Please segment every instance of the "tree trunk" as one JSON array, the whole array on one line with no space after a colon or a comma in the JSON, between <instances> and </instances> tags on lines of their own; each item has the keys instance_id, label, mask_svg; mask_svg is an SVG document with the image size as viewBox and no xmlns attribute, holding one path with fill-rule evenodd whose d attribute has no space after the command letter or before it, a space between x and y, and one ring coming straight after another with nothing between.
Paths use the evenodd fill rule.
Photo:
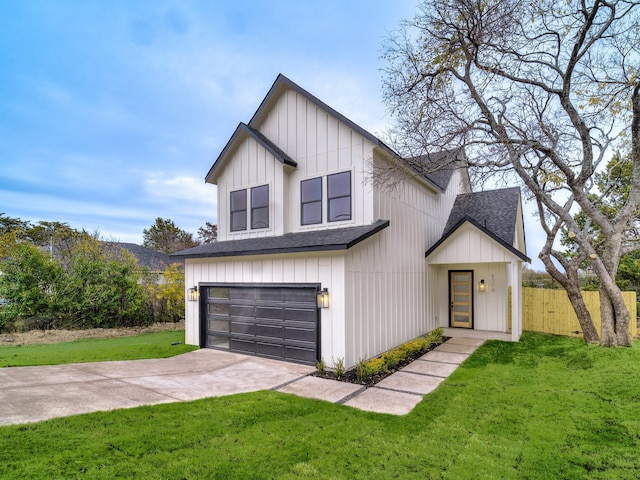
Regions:
<instances>
[{"instance_id":1,"label":"tree trunk","mask_svg":"<svg viewBox=\"0 0 640 480\"><path fill-rule=\"evenodd\" d=\"M559 271L551 259L550 252L554 237L554 235L547 237L547 242L538 256L544 264L547 271L551 277L560 283L567 293L569 299L579 322L582 330L584 340L587 344L600 342L600 338L594 324L590 313L585 304L580 287L577 267L572 266L567 263L564 264L565 269L564 273Z\"/></svg>"},{"instance_id":2,"label":"tree trunk","mask_svg":"<svg viewBox=\"0 0 640 480\"><path fill-rule=\"evenodd\" d=\"M630 315L620 292L616 298L611 298L605 288L602 285L599 289L601 321L602 329L601 346L630 346L632 341L629 330Z\"/></svg>"},{"instance_id":3,"label":"tree trunk","mask_svg":"<svg viewBox=\"0 0 640 480\"><path fill-rule=\"evenodd\" d=\"M579 285L568 284L564 286L581 327L584 340L587 344L598 343L600 340L598 333L594 325L591 315L586 306Z\"/></svg>"}]
</instances>

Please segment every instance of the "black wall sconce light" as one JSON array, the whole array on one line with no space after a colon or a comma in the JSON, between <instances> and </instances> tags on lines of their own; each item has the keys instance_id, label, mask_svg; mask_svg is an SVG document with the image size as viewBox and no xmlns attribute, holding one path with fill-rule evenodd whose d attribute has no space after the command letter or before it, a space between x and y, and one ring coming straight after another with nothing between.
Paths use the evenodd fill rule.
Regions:
<instances>
[{"instance_id":1,"label":"black wall sconce light","mask_svg":"<svg viewBox=\"0 0 640 480\"><path fill-rule=\"evenodd\" d=\"M198 300L198 288L199 287L195 286L188 289L188 300L194 302Z\"/></svg>"},{"instance_id":2,"label":"black wall sconce light","mask_svg":"<svg viewBox=\"0 0 640 480\"><path fill-rule=\"evenodd\" d=\"M329 297L328 290L329 289L325 288L320 291L318 291L317 296L317 307L320 308L329 308Z\"/></svg>"}]
</instances>

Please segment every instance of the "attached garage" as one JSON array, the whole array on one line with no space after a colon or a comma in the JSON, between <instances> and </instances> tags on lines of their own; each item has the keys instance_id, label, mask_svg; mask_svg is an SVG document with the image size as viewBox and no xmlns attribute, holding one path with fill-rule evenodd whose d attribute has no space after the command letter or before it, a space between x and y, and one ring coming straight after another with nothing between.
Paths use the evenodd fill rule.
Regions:
<instances>
[{"instance_id":1,"label":"attached garage","mask_svg":"<svg viewBox=\"0 0 640 480\"><path fill-rule=\"evenodd\" d=\"M200 286L201 317L207 320L202 323L201 346L313 365L318 358L319 324L319 314L317 306L317 295L319 284L211 284Z\"/></svg>"}]
</instances>

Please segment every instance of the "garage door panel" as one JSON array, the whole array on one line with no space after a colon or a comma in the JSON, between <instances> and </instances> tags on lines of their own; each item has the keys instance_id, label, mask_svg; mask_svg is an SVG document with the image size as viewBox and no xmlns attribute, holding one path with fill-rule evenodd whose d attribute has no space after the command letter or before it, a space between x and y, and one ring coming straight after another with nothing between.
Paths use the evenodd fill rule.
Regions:
<instances>
[{"instance_id":1,"label":"garage door panel","mask_svg":"<svg viewBox=\"0 0 640 480\"><path fill-rule=\"evenodd\" d=\"M211 331L228 333L229 331L229 321L227 320L210 319L209 321L208 319L208 329Z\"/></svg>"},{"instance_id":2,"label":"garage door panel","mask_svg":"<svg viewBox=\"0 0 640 480\"><path fill-rule=\"evenodd\" d=\"M315 364L315 351L311 349L304 348L293 346L285 346L284 358L290 360L307 363Z\"/></svg>"},{"instance_id":3,"label":"garage door panel","mask_svg":"<svg viewBox=\"0 0 640 480\"><path fill-rule=\"evenodd\" d=\"M255 288L239 287L230 287L229 290L229 296L230 300L255 300Z\"/></svg>"},{"instance_id":4,"label":"garage door panel","mask_svg":"<svg viewBox=\"0 0 640 480\"><path fill-rule=\"evenodd\" d=\"M255 317L255 306L249 305L229 305L229 315L233 317Z\"/></svg>"},{"instance_id":5,"label":"garage door panel","mask_svg":"<svg viewBox=\"0 0 640 480\"><path fill-rule=\"evenodd\" d=\"M282 288L256 288L255 291L255 301L265 301L276 302L280 303L284 301L284 293Z\"/></svg>"},{"instance_id":6,"label":"garage door panel","mask_svg":"<svg viewBox=\"0 0 640 480\"><path fill-rule=\"evenodd\" d=\"M235 334L233 333L248 335L255 335L255 324L247 322L230 322L230 333Z\"/></svg>"},{"instance_id":7,"label":"garage door panel","mask_svg":"<svg viewBox=\"0 0 640 480\"><path fill-rule=\"evenodd\" d=\"M229 340L230 346L230 350L235 351L246 353L255 353L255 342L251 340L231 337Z\"/></svg>"},{"instance_id":8,"label":"garage door panel","mask_svg":"<svg viewBox=\"0 0 640 480\"><path fill-rule=\"evenodd\" d=\"M312 309L306 308L307 309L295 308L284 308L284 318L285 320L305 322L309 322L315 324L317 320L317 313L316 309Z\"/></svg>"},{"instance_id":9,"label":"garage door panel","mask_svg":"<svg viewBox=\"0 0 640 480\"><path fill-rule=\"evenodd\" d=\"M262 337L269 337L273 338L282 339L283 337L283 327L278 325L258 324L256 326L256 335Z\"/></svg>"},{"instance_id":10,"label":"garage door panel","mask_svg":"<svg viewBox=\"0 0 640 480\"><path fill-rule=\"evenodd\" d=\"M284 346L280 344L261 342L256 342L256 354L280 359L284 357Z\"/></svg>"},{"instance_id":11,"label":"garage door panel","mask_svg":"<svg viewBox=\"0 0 640 480\"><path fill-rule=\"evenodd\" d=\"M257 355L294 361L300 363L315 364L317 353L318 329L318 310L316 304L317 287L313 286L296 287L267 284L263 286L216 286L206 287L201 298L206 304L206 346Z\"/></svg>"},{"instance_id":12,"label":"garage door panel","mask_svg":"<svg viewBox=\"0 0 640 480\"><path fill-rule=\"evenodd\" d=\"M268 306L256 306L255 315L258 318L271 319L275 319L282 320L284 317L284 309L280 306L276 307Z\"/></svg>"},{"instance_id":13,"label":"garage door panel","mask_svg":"<svg viewBox=\"0 0 640 480\"><path fill-rule=\"evenodd\" d=\"M230 295L229 288L227 287L209 287L207 288L208 294L207 293L208 298L225 299L229 299L229 293Z\"/></svg>"},{"instance_id":14,"label":"garage door panel","mask_svg":"<svg viewBox=\"0 0 640 480\"><path fill-rule=\"evenodd\" d=\"M207 345L211 347L219 348L224 349L229 349L229 337L213 335L209 334L207 337Z\"/></svg>"},{"instance_id":15,"label":"garage door panel","mask_svg":"<svg viewBox=\"0 0 640 480\"><path fill-rule=\"evenodd\" d=\"M285 327L284 332L284 340L294 340L315 343L316 339L316 334L315 330L302 328L290 327Z\"/></svg>"},{"instance_id":16,"label":"garage door panel","mask_svg":"<svg viewBox=\"0 0 640 480\"><path fill-rule=\"evenodd\" d=\"M229 316L229 306L228 304L220 303L212 303L208 304L208 314L213 315Z\"/></svg>"},{"instance_id":17,"label":"garage door panel","mask_svg":"<svg viewBox=\"0 0 640 480\"><path fill-rule=\"evenodd\" d=\"M317 292L315 290L305 289L301 289L289 288L284 290L284 302L290 302L315 303L316 301Z\"/></svg>"}]
</instances>

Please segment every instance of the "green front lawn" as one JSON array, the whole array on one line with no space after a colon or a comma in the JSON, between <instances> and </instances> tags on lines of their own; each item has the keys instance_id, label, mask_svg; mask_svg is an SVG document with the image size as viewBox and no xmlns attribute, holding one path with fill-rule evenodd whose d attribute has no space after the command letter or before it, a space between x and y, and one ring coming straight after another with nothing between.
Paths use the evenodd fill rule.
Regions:
<instances>
[{"instance_id":1,"label":"green front lawn","mask_svg":"<svg viewBox=\"0 0 640 480\"><path fill-rule=\"evenodd\" d=\"M630 479L640 477L640 345L612 350L586 345L581 340L526 333L519 344L489 342L479 350L445 382L405 417L368 413L341 406L270 391L58 419L41 423L0 428L0 478L40 478L249 479L437 478L460 479L569 479L573 478Z\"/></svg>"},{"instance_id":2,"label":"green front lawn","mask_svg":"<svg viewBox=\"0 0 640 480\"><path fill-rule=\"evenodd\" d=\"M71 363L105 361L114 360L130 360L154 358L164 358L187 352L199 348L194 346L184 345L184 331L170 331L164 332L144 334L135 336L104 339L89 339L51 344L15 346L0 346L0 367L51 365Z\"/></svg>"}]
</instances>

